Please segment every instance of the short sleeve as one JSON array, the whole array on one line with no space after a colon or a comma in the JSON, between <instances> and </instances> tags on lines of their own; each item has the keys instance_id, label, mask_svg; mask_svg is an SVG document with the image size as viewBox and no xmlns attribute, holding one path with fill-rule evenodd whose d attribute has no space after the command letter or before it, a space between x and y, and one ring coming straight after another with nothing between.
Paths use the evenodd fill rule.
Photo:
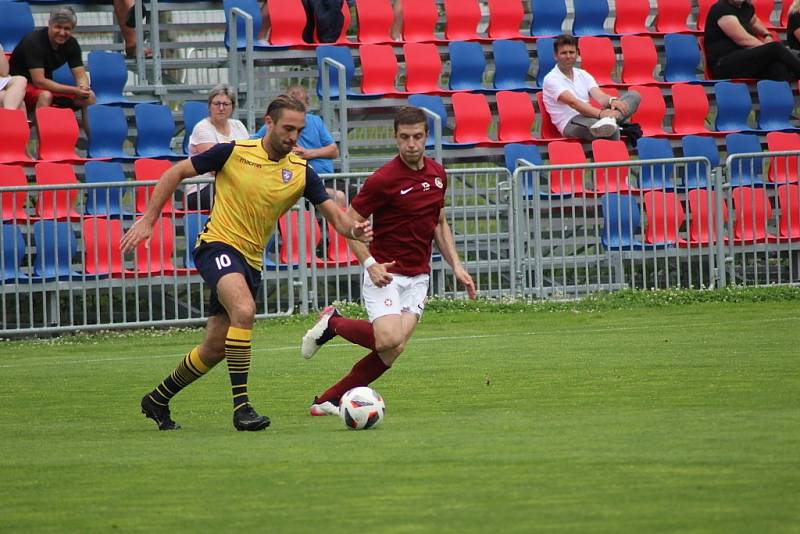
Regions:
<instances>
[{"instance_id":1,"label":"short sleeve","mask_svg":"<svg viewBox=\"0 0 800 534\"><path fill-rule=\"evenodd\" d=\"M310 165L306 169L306 183L303 196L313 204L317 206L330 198L321 179Z\"/></svg>"},{"instance_id":2,"label":"short sleeve","mask_svg":"<svg viewBox=\"0 0 800 534\"><path fill-rule=\"evenodd\" d=\"M68 43L68 58L67 60L69 68L72 69L83 66L82 55L81 47L76 39L72 38Z\"/></svg>"},{"instance_id":3,"label":"short sleeve","mask_svg":"<svg viewBox=\"0 0 800 534\"><path fill-rule=\"evenodd\" d=\"M330 145L334 143L334 140L330 132L324 122L321 118L317 117L319 128L320 146L325 147Z\"/></svg>"},{"instance_id":4,"label":"short sleeve","mask_svg":"<svg viewBox=\"0 0 800 534\"><path fill-rule=\"evenodd\" d=\"M204 119L195 125L192 131L189 142L190 145L197 145L210 143L214 144L218 143L218 140L212 124L208 120Z\"/></svg>"},{"instance_id":5,"label":"short sleeve","mask_svg":"<svg viewBox=\"0 0 800 534\"><path fill-rule=\"evenodd\" d=\"M196 172L200 175L221 170L230 156L235 146L235 143L227 143L217 144L206 151L191 157L190 160Z\"/></svg>"},{"instance_id":6,"label":"short sleeve","mask_svg":"<svg viewBox=\"0 0 800 534\"><path fill-rule=\"evenodd\" d=\"M354 210L363 217L367 218L387 203L389 195L385 193L383 174L376 172L365 181L358 193L351 203Z\"/></svg>"}]
</instances>

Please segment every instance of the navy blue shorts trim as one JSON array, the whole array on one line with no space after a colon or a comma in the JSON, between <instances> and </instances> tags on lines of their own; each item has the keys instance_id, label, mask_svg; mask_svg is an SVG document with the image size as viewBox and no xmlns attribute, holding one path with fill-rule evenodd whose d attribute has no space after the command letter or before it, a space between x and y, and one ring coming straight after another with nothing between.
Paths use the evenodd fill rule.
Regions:
<instances>
[{"instance_id":1,"label":"navy blue shorts trim","mask_svg":"<svg viewBox=\"0 0 800 534\"><path fill-rule=\"evenodd\" d=\"M219 242L203 242L193 251L196 267L205 282L211 289L208 310L208 316L223 314L227 315L227 312L219 301L216 287L221 277L230 273L239 273L243 275L255 301L261 284L261 272L248 264L241 253L233 247L227 244Z\"/></svg>"}]
</instances>

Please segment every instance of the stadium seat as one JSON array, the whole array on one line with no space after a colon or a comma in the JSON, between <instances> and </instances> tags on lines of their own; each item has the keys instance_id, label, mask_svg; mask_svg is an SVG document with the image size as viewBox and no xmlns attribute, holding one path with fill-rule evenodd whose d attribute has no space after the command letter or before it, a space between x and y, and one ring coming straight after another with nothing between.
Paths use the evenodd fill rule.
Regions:
<instances>
[{"instance_id":1,"label":"stadium seat","mask_svg":"<svg viewBox=\"0 0 800 534\"><path fill-rule=\"evenodd\" d=\"M629 85L638 85L659 84L663 83L655 78L653 74L658 62L657 52L652 38L648 35L623 35L620 40L623 62L621 77L623 83Z\"/></svg>"},{"instance_id":2,"label":"stadium seat","mask_svg":"<svg viewBox=\"0 0 800 534\"><path fill-rule=\"evenodd\" d=\"M752 101L746 84L737 82L721 81L715 84L714 91L716 98L717 111L715 125L715 129L719 132L732 132L753 130L748 123L748 118L752 110Z\"/></svg>"},{"instance_id":3,"label":"stadium seat","mask_svg":"<svg viewBox=\"0 0 800 534\"><path fill-rule=\"evenodd\" d=\"M590 194L594 192L584 186L585 169L571 169L562 171L554 170L550 172L550 192L556 195L573 194L577 195ZM574 141L552 141L547 146L549 165L585 164L587 161L581 143Z\"/></svg>"},{"instance_id":4,"label":"stadium seat","mask_svg":"<svg viewBox=\"0 0 800 534\"><path fill-rule=\"evenodd\" d=\"M554 37L563 33L562 28L567 12L565 0L531 0L530 4L532 19L530 32L532 36L539 38L544 37Z\"/></svg>"},{"instance_id":5,"label":"stadium seat","mask_svg":"<svg viewBox=\"0 0 800 534\"><path fill-rule=\"evenodd\" d=\"M279 219L279 224L281 239L279 250L279 262L283 264L300 265L300 247L299 232L300 216L297 211L293 210ZM312 261L318 266L322 266L325 262L316 256L316 250L321 240L321 230L319 224L309 211L303 211L302 215L303 229L305 236L305 253L306 265L311 265Z\"/></svg>"},{"instance_id":6,"label":"stadium seat","mask_svg":"<svg viewBox=\"0 0 800 534\"><path fill-rule=\"evenodd\" d=\"M319 45L316 50L316 55L318 72L317 83L317 94L321 99L323 96L323 77L322 73L325 66L325 60L328 58L344 66L345 71L344 80L344 91L348 96L352 94L351 88L355 71L355 67L352 55L350 49L344 46L324 45ZM341 88L339 86L339 74L337 68L331 65L326 65L329 73L330 89L330 97L333 99L338 99Z\"/></svg>"},{"instance_id":7,"label":"stadium seat","mask_svg":"<svg viewBox=\"0 0 800 534\"><path fill-rule=\"evenodd\" d=\"M634 197L629 195L613 193L609 193L601 197L601 205L603 216L603 224L601 238L601 245L608 250L643 250L648 247L639 239L641 224L641 215L639 205Z\"/></svg>"},{"instance_id":8,"label":"stadium seat","mask_svg":"<svg viewBox=\"0 0 800 534\"><path fill-rule=\"evenodd\" d=\"M78 243L70 223L51 220L41 220L33 224L33 236L36 253L34 259L34 275L44 281L69 280L83 277L83 274L73 269L73 261L78 251Z\"/></svg>"},{"instance_id":9,"label":"stadium seat","mask_svg":"<svg viewBox=\"0 0 800 534\"><path fill-rule=\"evenodd\" d=\"M69 67L68 63L65 63L53 71L52 76L53 81L64 85L75 86L76 83L74 75L72 71Z\"/></svg>"},{"instance_id":10,"label":"stadium seat","mask_svg":"<svg viewBox=\"0 0 800 534\"><path fill-rule=\"evenodd\" d=\"M406 65L406 91L413 93L443 93L439 80L442 70L442 62L436 45L432 43L406 43L403 48Z\"/></svg>"},{"instance_id":11,"label":"stadium seat","mask_svg":"<svg viewBox=\"0 0 800 534\"><path fill-rule=\"evenodd\" d=\"M578 37L587 36L597 36L608 35L604 27L605 21L609 14L609 6L607 0L573 0L574 18L572 28L572 34Z\"/></svg>"},{"instance_id":12,"label":"stadium seat","mask_svg":"<svg viewBox=\"0 0 800 534\"><path fill-rule=\"evenodd\" d=\"M647 34L651 33L647 26L647 19L650 14L650 4L649 0L626 0L615 2L614 33L619 34Z\"/></svg>"},{"instance_id":13,"label":"stadium seat","mask_svg":"<svg viewBox=\"0 0 800 534\"><path fill-rule=\"evenodd\" d=\"M543 92L537 92L536 95L537 105L540 117L540 138L547 140L564 140L564 138L553 123L549 114L547 111L543 101Z\"/></svg>"},{"instance_id":14,"label":"stadium seat","mask_svg":"<svg viewBox=\"0 0 800 534\"><path fill-rule=\"evenodd\" d=\"M477 33L477 28L481 20L481 8L476 0L444 0L445 20L445 36L447 40L478 40L483 38Z\"/></svg>"},{"instance_id":15,"label":"stadium seat","mask_svg":"<svg viewBox=\"0 0 800 534\"><path fill-rule=\"evenodd\" d=\"M800 241L800 187L796 184L785 184L777 187L777 192L778 206L780 210L780 218L778 224L779 233L778 235L780 240Z\"/></svg>"},{"instance_id":16,"label":"stadium seat","mask_svg":"<svg viewBox=\"0 0 800 534\"><path fill-rule=\"evenodd\" d=\"M677 193L655 190L645 192L643 196L646 219L647 223L645 231L645 243L653 245L676 246L686 246L687 242L679 233L685 219L685 211Z\"/></svg>"},{"instance_id":17,"label":"stadium seat","mask_svg":"<svg viewBox=\"0 0 800 534\"><path fill-rule=\"evenodd\" d=\"M185 243L184 264L186 268L192 272L196 272L196 268L193 253L198 236L208 221L208 215L197 212L186 214L183 220L184 225Z\"/></svg>"},{"instance_id":18,"label":"stadium seat","mask_svg":"<svg viewBox=\"0 0 800 534\"><path fill-rule=\"evenodd\" d=\"M788 24L788 12L793 2L787 1L781 1L782 7L781 5L781 10L779 20L779 28L787 28Z\"/></svg>"},{"instance_id":19,"label":"stadium seat","mask_svg":"<svg viewBox=\"0 0 800 534\"><path fill-rule=\"evenodd\" d=\"M448 45L448 50L450 61L449 89L459 91L473 91L486 89L483 83L483 76L486 64L481 44L477 42L463 41L451 41Z\"/></svg>"},{"instance_id":20,"label":"stadium seat","mask_svg":"<svg viewBox=\"0 0 800 534\"><path fill-rule=\"evenodd\" d=\"M169 276L177 273L174 261L175 252L174 245L174 228L169 217L160 217L158 221L154 224L152 233L149 239L138 244L135 250L135 276Z\"/></svg>"},{"instance_id":21,"label":"stadium seat","mask_svg":"<svg viewBox=\"0 0 800 534\"><path fill-rule=\"evenodd\" d=\"M0 164L32 164L34 162L29 155L27 149L30 138L30 129L25 112L19 109L11 110L0 108L0 124L3 124L3 141L0 145Z\"/></svg>"},{"instance_id":22,"label":"stadium seat","mask_svg":"<svg viewBox=\"0 0 800 534\"><path fill-rule=\"evenodd\" d=\"M537 62L538 66L536 78L536 84L539 88L543 87L544 77L555 67L556 63L553 46L555 39L553 38L548 37L537 39L536 46Z\"/></svg>"},{"instance_id":23,"label":"stadium seat","mask_svg":"<svg viewBox=\"0 0 800 534\"><path fill-rule=\"evenodd\" d=\"M393 96L398 93L395 83L398 76L399 67L393 47L388 44L362 44L359 48L359 55L362 69L361 86L361 94L368 95Z\"/></svg>"},{"instance_id":24,"label":"stadium seat","mask_svg":"<svg viewBox=\"0 0 800 534\"><path fill-rule=\"evenodd\" d=\"M520 142L537 140L532 136L532 131L535 121L535 111L530 95L524 92L504 91L499 91L495 94L496 99L498 122L497 134L499 142Z\"/></svg>"},{"instance_id":25,"label":"stadium seat","mask_svg":"<svg viewBox=\"0 0 800 534\"><path fill-rule=\"evenodd\" d=\"M26 205L28 201L28 193L24 191L8 192L0 193L0 206L2 209L2 221L24 222L28 220L28 214L26 209ZM21 166L0 164L0 187L24 187L29 185L24 170Z\"/></svg>"},{"instance_id":26,"label":"stadium seat","mask_svg":"<svg viewBox=\"0 0 800 534\"><path fill-rule=\"evenodd\" d=\"M125 62L125 58L119 52L99 51L89 51L87 65L88 69L91 74L91 86L96 94L96 104L132 106L143 101L131 101L122 94L128 79L128 72Z\"/></svg>"},{"instance_id":27,"label":"stadium seat","mask_svg":"<svg viewBox=\"0 0 800 534\"><path fill-rule=\"evenodd\" d=\"M594 191L599 194L610 192L629 192L628 176L630 167L623 166L605 167L593 169L594 173ZM621 140L595 139L591 144L594 163L616 162L629 161L630 157L625 142Z\"/></svg>"},{"instance_id":28,"label":"stadium seat","mask_svg":"<svg viewBox=\"0 0 800 534\"><path fill-rule=\"evenodd\" d=\"M26 35L35 29L34 21L31 9L27 2L3 2L3 15L0 19L0 44L4 50L10 53L22 39Z\"/></svg>"},{"instance_id":29,"label":"stadium seat","mask_svg":"<svg viewBox=\"0 0 800 534\"><path fill-rule=\"evenodd\" d=\"M687 20L692 10L692 6L689 0L656 0L656 17L654 23L656 32L665 36L672 34L686 33L694 31L687 26Z\"/></svg>"},{"instance_id":30,"label":"stadium seat","mask_svg":"<svg viewBox=\"0 0 800 534\"><path fill-rule=\"evenodd\" d=\"M498 90L535 90L534 86L528 82L528 72L530 68L530 57L525 43L521 41L507 40L495 40L492 45L494 64L493 87Z\"/></svg>"},{"instance_id":31,"label":"stadium seat","mask_svg":"<svg viewBox=\"0 0 800 534\"><path fill-rule=\"evenodd\" d=\"M136 104L135 109L137 135L135 149L137 156L148 158L168 158L181 159L184 157L176 153L171 149L172 140L175 133L175 123L169 107L159 104Z\"/></svg>"},{"instance_id":32,"label":"stadium seat","mask_svg":"<svg viewBox=\"0 0 800 534\"><path fill-rule=\"evenodd\" d=\"M584 36L579 38L579 46L581 62L581 68L591 73L600 86L614 86L619 85L617 81L613 79L613 72L617 66L616 53L609 37L601 36Z\"/></svg>"},{"instance_id":33,"label":"stadium seat","mask_svg":"<svg viewBox=\"0 0 800 534\"><path fill-rule=\"evenodd\" d=\"M697 0L698 6L696 16L696 30L699 32L703 32L705 29L705 24L708 13L712 5L718 1L716 0Z\"/></svg>"},{"instance_id":34,"label":"stadium seat","mask_svg":"<svg viewBox=\"0 0 800 534\"><path fill-rule=\"evenodd\" d=\"M442 133L444 136L444 131L447 126L448 120L448 116L442 98L437 95L411 94L408 99L408 105L417 107L421 109L425 109L439 116L441 121ZM435 143L434 119L431 117L427 117L428 131L428 138L426 142L426 147L433 147Z\"/></svg>"},{"instance_id":35,"label":"stadium seat","mask_svg":"<svg viewBox=\"0 0 800 534\"><path fill-rule=\"evenodd\" d=\"M714 139L706 136L688 135L681 138L683 157L704 157L708 159L710 163L711 169L707 169L706 163L686 163L683 187L690 189L707 187L708 183L706 175L708 171L712 171L720 165L720 155Z\"/></svg>"},{"instance_id":36,"label":"stadium seat","mask_svg":"<svg viewBox=\"0 0 800 534\"><path fill-rule=\"evenodd\" d=\"M493 140L489 138L488 133L492 120L492 115L485 95L477 93L463 92L455 92L450 100L453 108L454 124L453 139L456 144L472 143L493 144Z\"/></svg>"},{"instance_id":37,"label":"stadium seat","mask_svg":"<svg viewBox=\"0 0 800 534\"><path fill-rule=\"evenodd\" d=\"M41 219L70 220L78 220L82 217L75 208L78 193L78 189L55 189L39 191L36 207L36 214ZM42 162L35 165L36 185L44 185L55 186L72 184L78 185L77 178L71 164L63 163Z\"/></svg>"},{"instance_id":38,"label":"stadium seat","mask_svg":"<svg viewBox=\"0 0 800 534\"><path fill-rule=\"evenodd\" d=\"M797 126L790 122L795 106L795 100L790 86L787 81L758 80L757 89L759 109L758 116L758 128L763 131L786 130L798 130Z\"/></svg>"},{"instance_id":39,"label":"stadium seat","mask_svg":"<svg viewBox=\"0 0 800 534\"><path fill-rule=\"evenodd\" d=\"M289 45L279 46L273 46L268 43L263 41L259 41L257 37L263 22L261 15L260 8L257 0L223 0L223 7L225 18L225 26L224 43L226 48L230 49L231 45L230 36L228 31L231 17L231 9L238 8L247 13L252 19L252 33L255 50L277 50L288 49ZM246 21L241 17L237 17L237 41L235 45L238 50L245 50L246 46Z\"/></svg>"},{"instance_id":40,"label":"stadium seat","mask_svg":"<svg viewBox=\"0 0 800 534\"><path fill-rule=\"evenodd\" d=\"M701 52L696 37L692 35L673 33L664 36L664 67L663 74L664 80L671 83L690 82L699 81L698 70L701 63Z\"/></svg>"},{"instance_id":41,"label":"stadium seat","mask_svg":"<svg viewBox=\"0 0 800 534\"><path fill-rule=\"evenodd\" d=\"M208 116L208 106L207 102L195 101L190 101L186 100L183 105L184 140L182 145L184 154L189 155L189 140L196 124Z\"/></svg>"},{"instance_id":42,"label":"stadium seat","mask_svg":"<svg viewBox=\"0 0 800 534\"><path fill-rule=\"evenodd\" d=\"M19 226L7 223L2 225L2 242L0 250L0 258L2 262L2 279L3 283L11 283L28 280L29 277L23 272L21 268L25 259L25 250L26 246L25 239Z\"/></svg>"},{"instance_id":43,"label":"stadium seat","mask_svg":"<svg viewBox=\"0 0 800 534\"><path fill-rule=\"evenodd\" d=\"M434 0L403 0L403 7L402 11L403 17L403 40L406 42L437 42L441 41L435 36L435 31L439 16L437 7Z\"/></svg>"},{"instance_id":44,"label":"stadium seat","mask_svg":"<svg viewBox=\"0 0 800 534\"><path fill-rule=\"evenodd\" d=\"M776 156L769 159L769 164L768 179L770 183L794 183L798 182L798 156ZM787 151L800 151L800 134L793 132L785 132L774 131L766 133L768 152Z\"/></svg>"},{"instance_id":45,"label":"stadium seat","mask_svg":"<svg viewBox=\"0 0 800 534\"><path fill-rule=\"evenodd\" d=\"M544 164L538 147L534 145L517 143L510 143L503 146L505 166L512 175L518 166L540 165ZM520 183L519 185L523 198L528 199L532 198L534 194L533 180L538 173L534 174L527 172L520 176ZM549 189L540 192L541 197L549 197Z\"/></svg>"},{"instance_id":46,"label":"stadium seat","mask_svg":"<svg viewBox=\"0 0 800 534\"><path fill-rule=\"evenodd\" d=\"M88 120L90 127L88 143L88 156L94 158L111 158L115 160L128 161L136 158L124 151L124 146L128 133L128 127L124 110L119 107L95 104L88 107Z\"/></svg>"},{"instance_id":47,"label":"stadium seat","mask_svg":"<svg viewBox=\"0 0 800 534\"><path fill-rule=\"evenodd\" d=\"M667 132L663 126L664 118L666 114L666 104L661 91L658 87L652 86L631 86L629 90L638 92L641 98L638 108L631 118L631 122L639 124L645 137L679 137L679 135Z\"/></svg>"},{"instance_id":48,"label":"stadium seat","mask_svg":"<svg viewBox=\"0 0 800 534\"><path fill-rule=\"evenodd\" d=\"M685 135L724 135L728 132L711 131L704 125L709 111L709 103L703 85L679 83L672 86L672 95L674 112L672 124L674 133Z\"/></svg>"},{"instance_id":49,"label":"stadium seat","mask_svg":"<svg viewBox=\"0 0 800 534\"><path fill-rule=\"evenodd\" d=\"M79 127L73 110L66 108L60 108L48 106L36 108L35 112L39 141L39 161L80 163L92 158L81 157L76 154L76 147L79 135Z\"/></svg>"},{"instance_id":50,"label":"stadium seat","mask_svg":"<svg viewBox=\"0 0 800 534\"><path fill-rule=\"evenodd\" d=\"M124 268L121 250L119 244L123 233L120 219L110 219L102 217L86 217L82 223L82 234L85 252L84 256L85 266L84 270L87 274L101 276L113 276L118 277L133 274Z\"/></svg>"},{"instance_id":51,"label":"stadium seat","mask_svg":"<svg viewBox=\"0 0 800 534\"><path fill-rule=\"evenodd\" d=\"M785 30L786 26L780 27L775 25L772 20L772 17L774 9L774 0L753 0L752 3L755 9L755 14L765 26L768 30L781 29ZM791 3L791 0L782 0L782 3Z\"/></svg>"},{"instance_id":52,"label":"stadium seat","mask_svg":"<svg viewBox=\"0 0 800 534\"><path fill-rule=\"evenodd\" d=\"M267 4L270 20L269 44L273 46L283 46L295 48L310 46L302 39L307 20L306 12L301 0L282 0L278 2L268 2Z\"/></svg>"},{"instance_id":53,"label":"stadium seat","mask_svg":"<svg viewBox=\"0 0 800 534\"><path fill-rule=\"evenodd\" d=\"M118 186L114 187L91 188L86 191L85 214L93 216L122 217L132 215L124 206L123 198L126 192L124 188ZM117 183L127 181L121 164L117 162L107 162L91 161L86 163L84 167L85 177L85 184L98 184Z\"/></svg>"},{"instance_id":54,"label":"stadium seat","mask_svg":"<svg viewBox=\"0 0 800 534\"><path fill-rule=\"evenodd\" d=\"M746 157L744 158L732 160L730 167L730 174L727 179L732 186L738 186L763 185L764 167L764 157ZM739 154L752 153L762 153L761 143L758 136L754 134L742 133L733 133L726 136L726 147L728 156Z\"/></svg>"},{"instance_id":55,"label":"stadium seat","mask_svg":"<svg viewBox=\"0 0 800 534\"><path fill-rule=\"evenodd\" d=\"M327 226L327 238L326 263L333 266L350 265L356 265L360 263L358 259L349 247L346 238L337 232L332 224L328 221Z\"/></svg>"},{"instance_id":56,"label":"stadium seat","mask_svg":"<svg viewBox=\"0 0 800 534\"><path fill-rule=\"evenodd\" d=\"M746 244L770 242L775 242L777 237L769 233L767 227L768 222L772 215L772 208L764 188L743 186L733 188L731 195L735 215L734 226L734 244Z\"/></svg>"},{"instance_id":57,"label":"stadium seat","mask_svg":"<svg viewBox=\"0 0 800 534\"><path fill-rule=\"evenodd\" d=\"M715 209L716 211L716 193L712 192L710 193L704 188L690 189L687 195L690 215L689 222L689 237L687 245L692 247L705 246L716 242L716 233L717 231ZM723 218L723 223L727 222L728 216L727 204L723 200L721 211ZM723 241L727 243L727 237L723 237Z\"/></svg>"},{"instance_id":58,"label":"stadium seat","mask_svg":"<svg viewBox=\"0 0 800 534\"><path fill-rule=\"evenodd\" d=\"M674 188L674 163L643 164L643 163L640 169L638 183L638 190L647 190L656 189L669 190ZM674 159L674 154L669 139L644 137L639 139L636 146L639 158L642 162L648 160Z\"/></svg>"},{"instance_id":59,"label":"stadium seat","mask_svg":"<svg viewBox=\"0 0 800 534\"><path fill-rule=\"evenodd\" d=\"M137 181L155 181L159 180L165 171L169 169L172 165L169 160L163 160L144 158L139 158L134 163L134 176ZM144 213L155 186L140 187L135 188L135 209L136 213L140 214ZM172 198L168 198L162 210L162 215L173 214L182 215L186 212L175 209Z\"/></svg>"},{"instance_id":60,"label":"stadium seat","mask_svg":"<svg viewBox=\"0 0 800 534\"><path fill-rule=\"evenodd\" d=\"M487 32L488 38L492 40L499 39L518 39L523 37L520 32L521 27L524 15L522 0L488 0L489 20Z\"/></svg>"},{"instance_id":61,"label":"stadium seat","mask_svg":"<svg viewBox=\"0 0 800 534\"><path fill-rule=\"evenodd\" d=\"M358 37L358 41L363 44L368 43L389 43L394 42L390 35L390 31L393 21L393 13L391 3L385 0L356 0L356 10L358 21L357 31Z\"/></svg>"}]
</instances>

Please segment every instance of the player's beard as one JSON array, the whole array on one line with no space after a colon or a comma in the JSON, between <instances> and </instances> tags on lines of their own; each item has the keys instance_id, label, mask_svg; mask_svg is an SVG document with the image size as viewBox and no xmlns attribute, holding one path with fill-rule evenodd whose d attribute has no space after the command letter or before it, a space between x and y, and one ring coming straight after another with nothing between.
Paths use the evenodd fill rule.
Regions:
<instances>
[{"instance_id":1,"label":"player's beard","mask_svg":"<svg viewBox=\"0 0 800 534\"><path fill-rule=\"evenodd\" d=\"M277 140L270 138L270 144L273 150L279 157L281 159L290 153L294 147L294 143L288 143Z\"/></svg>"}]
</instances>

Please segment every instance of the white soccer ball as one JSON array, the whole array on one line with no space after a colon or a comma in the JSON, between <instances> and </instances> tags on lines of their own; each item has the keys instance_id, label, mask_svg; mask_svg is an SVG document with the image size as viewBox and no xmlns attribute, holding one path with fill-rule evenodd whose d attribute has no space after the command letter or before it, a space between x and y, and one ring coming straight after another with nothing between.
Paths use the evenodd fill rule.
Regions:
<instances>
[{"instance_id":1,"label":"white soccer ball","mask_svg":"<svg viewBox=\"0 0 800 534\"><path fill-rule=\"evenodd\" d=\"M385 405L382 396L376 391L368 387L363 386L354 388L346 392L340 399L339 410L340 417L347 428L354 430L368 429L373 428L378 425L384 416L385 410Z\"/></svg>"}]
</instances>

